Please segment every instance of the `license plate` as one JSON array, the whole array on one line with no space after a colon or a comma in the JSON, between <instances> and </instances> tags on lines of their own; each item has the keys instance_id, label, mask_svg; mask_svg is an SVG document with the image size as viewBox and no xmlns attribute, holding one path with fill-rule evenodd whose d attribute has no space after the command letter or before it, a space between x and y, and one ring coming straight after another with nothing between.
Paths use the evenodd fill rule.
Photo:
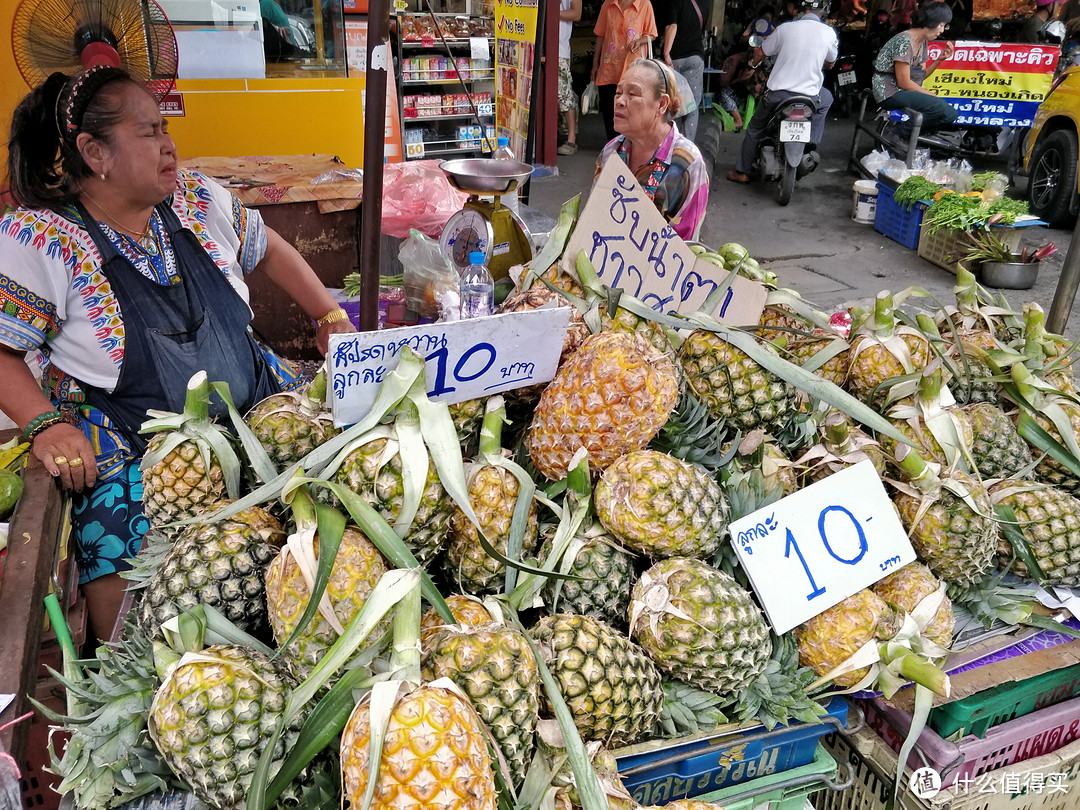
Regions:
<instances>
[{"instance_id":1,"label":"license plate","mask_svg":"<svg viewBox=\"0 0 1080 810\"><path fill-rule=\"evenodd\" d=\"M843 86L850 84L854 84L857 82L856 73L853 71L847 71L838 73L838 85Z\"/></svg>"},{"instance_id":2,"label":"license plate","mask_svg":"<svg viewBox=\"0 0 1080 810\"><path fill-rule=\"evenodd\" d=\"M780 141L784 143L793 142L808 143L810 140L811 122L807 121L794 121L787 120L781 121L780 130Z\"/></svg>"}]
</instances>

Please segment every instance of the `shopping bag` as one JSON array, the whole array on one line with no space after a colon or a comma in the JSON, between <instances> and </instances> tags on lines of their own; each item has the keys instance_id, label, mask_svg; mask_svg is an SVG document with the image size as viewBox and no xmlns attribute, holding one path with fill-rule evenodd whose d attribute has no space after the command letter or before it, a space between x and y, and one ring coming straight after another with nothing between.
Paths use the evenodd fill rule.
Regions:
<instances>
[{"instance_id":1,"label":"shopping bag","mask_svg":"<svg viewBox=\"0 0 1080 810\"><path fill-rule=\"evenodd\" d=\"M676 79L676 89L681 101L681 107L676 117L681 117L697 110L697 103L695 99L689 83L683 75L677 71L674 71Z\"/></svg>"},{"instance_id":2,"label":"shopping bag","mask_svg":"<svg viewBox=\"0 0 1080 810\"><path fill-rule=\"evenodd\" d=\"M581 96L581 111L583 115L594 113L599 111L599 95L598 88L595 82L590 82Z\"/></svg>"}]
</instances>

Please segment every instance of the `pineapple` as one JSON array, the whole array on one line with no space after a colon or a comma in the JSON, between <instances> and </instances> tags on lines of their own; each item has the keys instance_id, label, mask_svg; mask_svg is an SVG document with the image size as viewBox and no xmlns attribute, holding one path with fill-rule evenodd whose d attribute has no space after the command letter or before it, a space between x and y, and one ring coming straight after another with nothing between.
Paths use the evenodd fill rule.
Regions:
<instances>
[{"instance_id":1,"label":"pineapple","mask_svg":"<svg viewBox=\"0 0 1080 810\"><path fill-rule=\"evenodd\" d=\"M582 447L588 450L591 469L602 471L621 455L644 447L657 433L675 407L678 397L677 373L673 363L641 338L619 332L609 332L590 336L560 369L544 391L529 428L526 445L533 464L548 480L558 480L566 475L571 458Z\"/></svg>"},{"instance_id":2,"label":"pineapple","mask_svg":"<svg viewBox=\"0 0 1080 810\"><path fill-rule=\"evenodd\" d=\"M1080 500L1061 490L1029 482L1004 481L991 487L991 496L995 504L1012 507L1020 529L1043 575L1042 585L1061 585L1072 588L1080 586ZM1003 538L999 544L998 556L1003 566L1013 559L1012 546ZM1011 570L1022 576L1032 576L1025 565L1017 560L1012 562Z\"/></svg>"},{"instance_id":3,"label":"pineapple","mask_svg":"<svg viewBox=\"0 0 1080 810\"><path fill-rule=\"evenodd\" d=\"M345 529L319 609L301 635L282 652L299 681L306 677L356 614L360 611L381 577L391 568L375 546L356 526L348 525ZM317 569L318 538L308 533L295 534L271 563L266 574L266 599L271 627L278 643L283 644L298 625L310 598L309 580ZM387 630L385 621L361 648L380 643Z\"/></svg>"},{"instance_id":4,"label":"pineapple","mask_svg":"<svg viewBox=\"0 0 1080 810\"><path fill-rule=\"evenodd\" d=\"M765 429L782 426L794 412L793 390L788 384L763 368L746 354L711 331L701 329L691 333L679 348L679 359L690 387L704 403L713 417L739 429L750 430L759 426Z\"/></svg>"},{"instance_id":5,"label":"pineapple","mask_svg":"<svg viewBox=\"0 0 1080 810\"><path fill-rule=\"evenodd\" d=\"M480 599L469 595L453 594L445 598L447 605L457 622L457 627L474 627L493 622L496 618ZM443 619L434 608L429 608L422 616L420 628L420 637L422 649L426 651L432 638L443 628L452 626L445 623Z\"/></svg>"},{"instance_id":6,"label":"pineapple","mask_svg":"<svg viewBox=\"0 0 1080 810\"><path fill-rule=\"evenodd\" d=\"M1012 421L999 407L985 402L965 406L964 411L972 428L971 454L978 472L983 478L990 479L1016 478L1020 472L1031 467L1033 460L1029 446L1019 435Z\"/></svg>"},{"instance_id":7,"label":"pineapple","mask_svg":"<svg viewBox=\"0 0 1080 810\"><path fill-rule=\"evenodd\" d=\"M846 661L870 641L887 642L896 636L903 624L903 613L893 609L880 597L868 589L863 589L801 625L794 630L799 649L800 663L813 669L819 677L823 677ZM832 679L837 687L849 688L859 684L869 673L869 667L863 667L836 676Z\"/></svg>"},{"instance_id":8,"label":"pineapple","mask_svg":"<svg viewBox=\"0 0 1080 810\"><path fill-rule=\"evenodd\" d=\"M498 744L507 762L515 786L521 786L532 758L535 743L534 736L539 716L540 675L532 650L522 632L514 627L492 622L476 627L444 627L431 637L423 659L423 676L427 680L449 677L469 697Z\"/></svg>"},{"instance_id":9,"label":"pineapple","mask_svg":"<svg viewBox=\"0 0 1080 810\"><path fill-rule=\"evenodd\" d=\"M559 685L560 691L584 740L599 741L608 746L629 745L649 735L659 718L664 698L659 670L644 650L625 636L604 623L583 615L560 613L541 618L531 631L546 664Z\"/></svg>"},{"instance_id":10,"label":"pineapple","mask_svg":"<svg viewBox=\"0 0 1080 810\"><path fill-rule=\"evenodd\" d=\"M1036 411L1035 422L1076 459L1080 461L1080 406L1070 397L1063 396L1045 382L1034 378L1025 366L1017 364L1011 368L1014 384L1021 395ZM1037 479L1072 494L1080 494L1080 480L1071 470L1049 455L1045 455L1035 468L1034 474Z\"/></svg>"},{"instance_id":11,"label":"pineapple","mask_svg":"<svg viewBox=\"0 0 1080 810\"><path fill-rule=\"evenodd\" d=\"M257 403L244 418L278 470L288 468L339 432L334 426L332 414L325 407L327 381L325 371L320 371L302 391L292 391L275 394Z\"/></svg>"},{"instance_id":12,"label":"pineapple","mask_svg":"<svg viewBox=\"0 0 1080 810\"><path fill-rule=\"evenodd\" d=\"M268 629L265 596L265 572L286 538L276 519L261 508L252 506L218 523L195 524L185 527L175 540L158 538L156 543L165 543L164 556L150 573L137 608L139 625L148 636L153 637L163 622L200 603L211 604L244 631L258 635ZM144 548L137 559L156 556L151 549Z\"/></svg>"},{"instance_id":13,"label":"pineapple","mask_svg":"<svg viewBox=\"0 0 1080 810\"><path fill-rule=\"evenodd\" d=\"M764 671L772 651L769 628L750 594L729 575L697 560L675 557L657 562L642 575L632 591L630 635L640 643L662 670L670 676L709 692L734 696Z\"/></svg>"},{"instance_id":14,"label":"pineapple","mask_svg":"<svg viewBox=\"0 0 1080 810\"><path fill-rule=\"evenodd\" d=\"M916 562L907 565L895 571L873 585L870 590L887 602L915 616L916 620L923 619L920 623L924 637L945 648L951 645L955 622L951 602L943 592L943 585L926 566ZM937 608L931 615L923 617L917 614L917 608L925 600L930 607L937 601ZM940 598L936 596L942 590Z\"/></svg>"},{"instance_id":15,"label":"pineapple","mask_svg":"<svg viewBox=\"0 0 1080 810\"><path fill-rule=\"evenodd\" d=\"M149 714L149 735L167 762L202 802L222 810L243 806L253 774L265 747L284 713L292 684L278 663L262 653L240 645L220 645L184 655L156 691ZM303 719L300 715L288 723L274 750L271 778L295 743Z\"/></svg>"},{"instance_id":16,"label":"pineapple","mask_svg":"<svg viewBox=\"0 0 1080 810\"><path fill-rule=\"evenodd\" d=\"M478 398L457 403L449 404L448 408L456 432L463 450L463 455L467 455L465 449L475 449L475 443L478 438L480 427L485 410L486 398Z\"/></svg>"},{"instance_id":17,"label":"pineapple","mask_svg":"<svg viewBox=\"0 0 1080 810\"><path fill-rule=\"evenodd\" d=\"M919 378L916 396L896 403L886 414L896 429L925 451L929 457L945 466L965 468L970 458L970 449L973 439L972 427L964 412L953 404L951 395L944 386L940 360L936 359L924 368ZM895 454L898 442L883 434L879 440L888 453Z\"/></svg>"},{"instance_id":18,"label":"pineapple","mask_svg":"<svg viewBox=\"0 0 1080 810\"><path fill-rule=\"evenodd\" d=\"M654 321L637 315L622 307L618 307L612 316L607 306L600 306L599 310L601 331L619 331L631 334L635 334L645 339L655 350L664 354L669 354L672 350L671 343L663 327Z\"/></svg>"},{"instance_id":19,"label":"pineapple","mask_svg":"<svg viewBox=\"0 0 1080 810\"><path fill-rule=\"evenodd\" d=\"M718 484L705 470L654 450L640 450L621 457L605 470L595 488L594 503L599 520L614 537L632 550L654 559L675 556L711 557L718 550L726 529L726 504Z\"/></svg>"},{"instance_id":20,"label":"pineapple","mask_svg":"<svg viewBox=\"0 0 1080 810\"><path fill-rule=\"evenodd\" d=\"M897 460L912 484L899 487L894 502L918 556L936 576L950 583L965 585L978 581L993 565L997 544L998 529L989 497L980 481L963 472L955 471L940 477L916 454L903 445L897 453Z\"/></svg>"},{"instance_id":21,"label":"pineapple","mask_svg":"<svg viewBox=\"0 0 1080 810\"><path fill-rule=\"evenodd\" d=\"M499 464L506 453L501 446L501 431L505 413L502 397L493 395L488 401L481 435L479 461L466 465L465 472L469 500L481 529L455 504L446 556L446 567L451 578L462 591L478 595L499 591L504 585L506 572L504 563L488 554L480 541L480 530L491 545L504 555L508 555L513 519L522 484L511 470ZM514 556L518 559L535 548L538 532L535 500L529 500L520 548Z\"/></svg>"},{"instance_id":22,"label":"pineapple","mask_svg":"<svg viewBox=\"0 0 1080 810\"><path fill-rule=\"evenodd\" d=\"M601 525L597 524L580 532L570 545L560 561L559 571L583 578L583 581L548 579L542 591L545 601L553 612L576 613L592 617L619 629L624 629L627 621L630 589L635 578L633 555L617 544ZM545 559L552 549L550 536L541 549L541 558ZM549 534L554 535L554 526Z\"/></svg>"},{"instance_id":23,"label":"pineapple","mask_svg":"<svg viewBox=\"0 0 1080 810\"><path fill-rule=\"evenodd\" d=\"M893 298L887 291L877 295L874 312L853 334L848 381L848 390L871 405L883 403L888 382L894 378L911 374L924 368L932 357L929 341L922 333L905 326L897 326L893 310Z\"/></svg>"},{"instance_id":24,"label":"pineapple","mask_svg":"<svg viewBox=\"0 0 1080 810\"><path fill-rule=\"evenodd\" d=\"M796 463L805 473L806 485L812 484L848 467L866 460L870 460L879 476L885 477L886 471L886 456L882 447L841 413L834 411L822 422L820 430L821 443L810 448Z\"/></svg>"}]
</instances>

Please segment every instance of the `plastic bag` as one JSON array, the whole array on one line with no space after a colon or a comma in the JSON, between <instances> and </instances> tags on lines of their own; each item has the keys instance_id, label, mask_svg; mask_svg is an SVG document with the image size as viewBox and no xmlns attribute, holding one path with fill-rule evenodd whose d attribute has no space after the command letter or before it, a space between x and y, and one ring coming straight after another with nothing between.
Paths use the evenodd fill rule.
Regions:
<instances>
[{"instance_id":1,"label":"plastic bag","mask_svg":"<svg viewBox=\"0 0 1080 810\"><path fill-rule=\"evenodd\" d=\"M437 160L421 160L384 165L383 209L381 222L383 234L401 239L409 236L413 228L428 236L437 237L451 216L461 210L468 196L451 185Z\"/></svg>"},{"instance_id":2,"label":"plastic bag","mask_svg":"<svg viewBox=\"0 0 1080 810\"><path fill-rule=\"evenodd\" d=\"M873 176L875 177L889 159L889 152L882 150L873 150L861 159L862 166Z\"/></svg>"},{"instance_id":3,"label":"plastic bag","mask_svg":"<svg viewBox=\"0 0 1080 810\"><path fill-rule=\"evenodd\" d=\"M359 168L349 170L345 169L337 169L329 170L318 175L310 181L310 185L318 185L332 182L353 181L363 182L363 170Z\"/></svg>"},{"instance_id":4,"label":"plastic bag","mask_svg":"<svg viewBox=\"0 0 1080 810\"><path fill-rule=\"evenodd\" d=\"M675 117L682 117L697 110L697 104L688 81L680 72L673 71L676 77L676 89L681 101L681 107Z\"/></svg>"},{"instance_id":5,"label":"plastic bag","mask_svg":"<svg viewBox=\"0 0 1080 810\"><path fill-rule=\"evenodd\" d=\"M403 285L408 306L422 316L444 320L457 319L448 310L455 310L459 295L459 275L436 241L413 229L399 251L399 260L403 267Z\"/></svg>"},{"instance_id":6,"label":"plastic bag","mask_svg":"<svg viewBox=\"0 0 1080 810\"><path fill-rule=\"evenodd\" d=\"M595 82L590 81L581 97L581 109L582 115L599 112L599 95L598 88Z\"/></svg>"}]
</instances>

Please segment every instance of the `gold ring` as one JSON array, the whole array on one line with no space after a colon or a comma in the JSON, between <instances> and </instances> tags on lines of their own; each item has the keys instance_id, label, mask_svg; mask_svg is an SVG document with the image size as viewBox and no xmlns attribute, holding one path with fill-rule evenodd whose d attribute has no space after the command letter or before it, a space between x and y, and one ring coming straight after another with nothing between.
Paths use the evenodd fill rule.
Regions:
<instances>
[{"instance_id":1,"label":"gold ring","mask_svg":"<svg viewBox=\"0 0 1080 810\"><path fill-rule=\"evenodd\" d=\"M53 458L54 463L58 465L68 464L68 459L64 456L60 455Z\"/></svg>"},{"instance_id":2,"label":"gold ring","mask_svg":"<svg viewBox=\"0 0 1080 810\"><path fill-rule=\"evenodd\" d=\"M71 467L79 467L83 465L83 459L80 457L76 457L71 459L69 463Z\"/></svg>"}]
</instances>

